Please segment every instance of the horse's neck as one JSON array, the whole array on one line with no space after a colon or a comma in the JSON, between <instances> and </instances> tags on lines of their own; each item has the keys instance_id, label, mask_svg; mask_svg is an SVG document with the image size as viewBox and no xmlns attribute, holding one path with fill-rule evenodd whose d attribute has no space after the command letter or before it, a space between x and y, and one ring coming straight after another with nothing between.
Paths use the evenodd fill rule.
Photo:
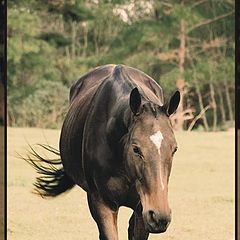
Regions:
<instances>
[{"instance_id":1,"label":"horse's neck","mask_svg":"<svg viewBox=\"0 0 240 240\"><path fill-rule=\"evenodd\" d=\"M128 99L124 98L121 98L118 102L117 101L113 111L110 114L107 125L107 134L108 142L111 146L112 149L116 148L118 152L122 150L123 143L122 141L126 134L128 134L129 128L129 123L130 125L132 119L131 112L130 108L128 104Z\"/></svg>"}]
</instances>

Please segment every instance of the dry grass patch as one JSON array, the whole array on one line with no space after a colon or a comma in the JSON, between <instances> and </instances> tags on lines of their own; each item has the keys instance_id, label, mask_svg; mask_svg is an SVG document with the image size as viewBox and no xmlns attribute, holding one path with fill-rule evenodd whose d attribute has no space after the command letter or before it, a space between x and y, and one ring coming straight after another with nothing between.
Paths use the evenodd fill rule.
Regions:
<instances>
[{"instance_id":1,"label":"dry grass patch","mask_svg":"<svg viewBox=\"0 0 240 240\"><path fill-rule=\"evenodd\" d=\"M193 133L180 132L176 134L179 149L175 156L169 186L169 200L173 215L172 223L166 233L159 235L151 235L149 239L176 240L182 239L187 240L201 240L205 239L214 240L232 240L234 233L234 131L207 133ZM16 152L26 154L27 142L31 144L47 143L57 148L60 131L54 130L8 128L8 135L8 240L55 240L63 240L67 239L76 240L87 240L98 239L96 226L89 213L85 193L80 188L76 187L68 193L51 200L45 200L31 193L32 184L36 175L34 171L27 163L16 157ZM119 219L119 232L120 240L127 240L127 233L128 219L132 211L126 208L121 208Z\"/></svg>"}]
</instances>

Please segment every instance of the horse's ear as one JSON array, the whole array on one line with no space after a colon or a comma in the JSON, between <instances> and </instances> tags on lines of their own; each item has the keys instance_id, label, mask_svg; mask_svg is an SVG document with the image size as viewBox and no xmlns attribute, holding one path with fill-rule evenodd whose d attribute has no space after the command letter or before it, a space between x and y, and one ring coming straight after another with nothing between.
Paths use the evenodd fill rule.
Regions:
<instances>
[{"instance_id":1,"label":"horse's ear","mask_svg":"<svg viewBox=\"0 0 240 240\"><path fill-rule=\"evenodd\" d=\"M130 96L130 102L129 100L130 107L132 111L135 115L139 114L139 112L141 104L141 96L139 92L137 87L136 87L131 91Z\"/></svg>"},{"instance_id":2,"label":"horse's ear","mask_svg":"<svg viewBox=\"0 0 240 240\"><path fill-rule=\"evenodd\" d=\"M178 91L176 91L170 99L169 103L167 107L167 115L169 116L173 114L177 109L179 105L180 99L180 92Z\"/></svg>"}]
</instances>

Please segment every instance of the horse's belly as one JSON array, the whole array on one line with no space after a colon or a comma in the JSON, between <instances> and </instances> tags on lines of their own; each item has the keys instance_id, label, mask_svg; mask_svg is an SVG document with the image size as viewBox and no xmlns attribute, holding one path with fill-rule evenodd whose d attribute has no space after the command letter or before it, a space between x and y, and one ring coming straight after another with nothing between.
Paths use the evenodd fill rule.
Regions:
<instances>
[{"instance_id":1,"label":"horse's belly","mask_svg":"<svg viewBox=\"0 0 240 240\"><path fill-rule=\"evenodd\" d=\"M62 127L60 139L60 152L63 165L65 170L69 177L73 179L75 183L82 187L85 191L87 189L87 185L85 180L82 162L82 143L84 127L87 115L88 115L88 111L91 100L91 98L87 95L81 98L75 99L73 103L72 103L66 116Z\"/></svg>"}]
</instances>

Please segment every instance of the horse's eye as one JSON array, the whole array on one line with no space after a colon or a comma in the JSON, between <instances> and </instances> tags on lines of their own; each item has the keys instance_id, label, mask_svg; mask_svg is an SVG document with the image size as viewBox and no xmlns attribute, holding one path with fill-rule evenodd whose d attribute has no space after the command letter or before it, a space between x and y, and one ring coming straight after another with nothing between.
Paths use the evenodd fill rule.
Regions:
<instances>
[{"instance_id":1,"label":"horse's eye","mask_svg":"<svg viewBox=\"0 0 240 240\"><path fill-rule=\"evenodd\" d=\"M135 154L142 156L142 153L139 147L137 146L133 146L133 150Z\"/></svg>"}]
</instances>

